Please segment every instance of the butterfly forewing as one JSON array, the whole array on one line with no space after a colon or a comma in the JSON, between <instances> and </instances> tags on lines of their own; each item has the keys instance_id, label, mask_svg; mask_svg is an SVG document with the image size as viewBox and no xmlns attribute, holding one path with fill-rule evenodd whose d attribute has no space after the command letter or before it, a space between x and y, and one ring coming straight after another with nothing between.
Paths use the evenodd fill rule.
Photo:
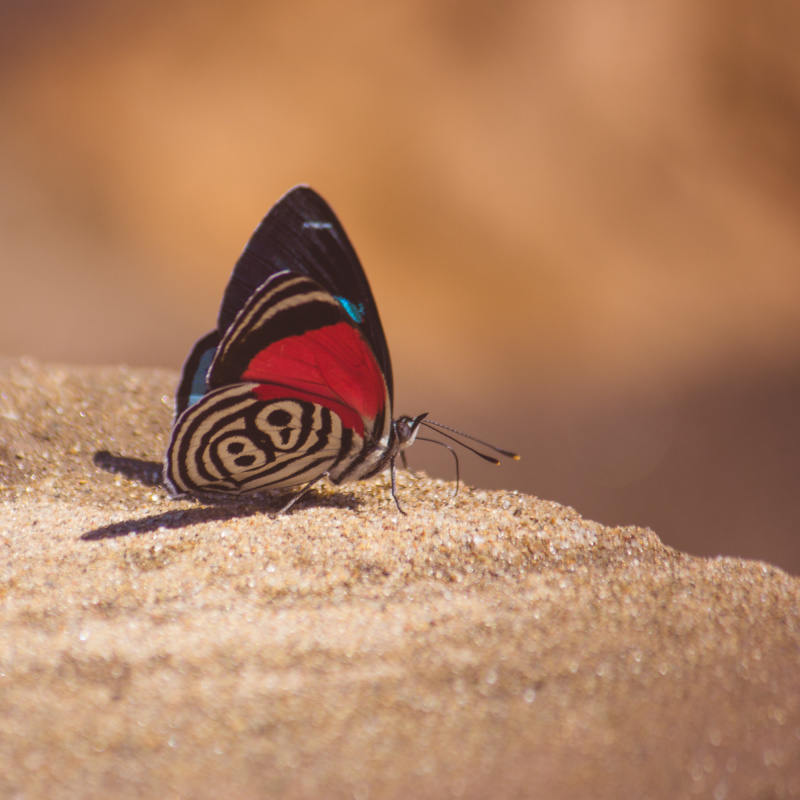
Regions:
<instances>
[{"instance_id":1,"label":"butterfly forewing","mask_svg":"<svg viewBox=\"0 0 800 800\"><path fill-rule=\"evenodd\" d=\"M339 303L367 340L385 382L390 406L393 394L392 371L388 348L370 286L348 237L333 211L319 195L307 186L296 186L277 202L256 229L236 264L224 294L218 317L217 329L208 334L196 344L185 364L176 396L176 418L211 387L206 381L208 366L220 341L254 293L275 274L286 270L312 278Z\"/></svg>"},{"instance_id":2,"label":"butterfly forewing","mask_svg":"<svg viewBox=\"0 0 800 800\"><path fill-rule=\"evenodd\" d=\"M213 388L243 381L256 381L264 385L258 390L262 393L269 391L265 386L279 386L291 390L295 395L328 405L361 435L383 438L390 424L388 391L379 367L368 343L338 302L312 279L290 272L277 273L253 294L221 341L208 374L208 385Z\"/></svg>"},{"instance_id":3,"label":"butterfly forewing","mask_svg":"<svg viewBox=\"0 0 800 800\"><path fill-rule=\"evenodd\" d=\"M260 353L291 338L301 336L310 330L322 328L339 323L345 318L341 307L330 294L309 278L289 271L284 271L273 276L252 294L248 302L241 310L221 341L208 376L209 387L214 387L241 380ZM275 376L263 375L265 379L275 382Z\"/></svg>"}]
</instances>

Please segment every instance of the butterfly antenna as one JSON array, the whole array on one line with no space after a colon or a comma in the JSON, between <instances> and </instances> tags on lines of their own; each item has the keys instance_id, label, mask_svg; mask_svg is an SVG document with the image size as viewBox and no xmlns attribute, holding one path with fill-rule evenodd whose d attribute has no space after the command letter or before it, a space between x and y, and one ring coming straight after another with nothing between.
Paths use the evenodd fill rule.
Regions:
<instances>
[{"instance_id":1,"label":"butterfly antenna","mask_svg":"<svg viewBox=\"0 0 800 800\"><path fill-rule=\"evenodd\" d=\"M438 423L433 423L434 428L438 434L451 440L492 464L499 465L500 461L496 458L480 451L452 435L445 433L443 429L449 430L457 434L478 442L480 444L490 448L501 454L518 460L519 456L513 453L501 449L461 432ZM427 421L421 424L427 425Z\"/></svg>"},{"instance_id":2,"label":"butterfly antenna","mask_svg":"<svg viewBox=\"0 0 800 800\"><path fill-rule=\"evenodd\" d=\"M451 452L455 460L456 470L456 487L452 496L456 497L458 493L460 484L460 475L458 455L454 449L446 443L430 438L417 436L417 440L429 442L437 444L446 448Z\"/></svg>"}]
</instances>

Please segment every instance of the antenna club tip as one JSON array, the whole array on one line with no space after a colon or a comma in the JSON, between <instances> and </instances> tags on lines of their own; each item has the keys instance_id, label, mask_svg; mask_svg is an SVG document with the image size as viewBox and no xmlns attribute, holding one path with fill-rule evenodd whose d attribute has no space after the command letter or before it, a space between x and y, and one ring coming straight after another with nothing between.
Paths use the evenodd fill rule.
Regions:
<instances>
[{"instance_id":1,"label":"antenna club tip","mask_svg":"<svg viewBox=\"0 0 800 800\"><path fill-rule=\"evenodd\" d=\"M522 457L518 454L512 454L513 461L514 460L519 461L521 458Z\"/></svg>"}]
</instances>

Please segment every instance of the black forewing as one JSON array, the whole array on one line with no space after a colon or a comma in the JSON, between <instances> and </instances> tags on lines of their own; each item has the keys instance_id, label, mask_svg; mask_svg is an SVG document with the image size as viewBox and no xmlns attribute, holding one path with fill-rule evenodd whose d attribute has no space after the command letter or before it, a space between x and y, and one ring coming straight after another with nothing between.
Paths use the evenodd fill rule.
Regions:
<instances>
[{"instance_id":1,"label":"black forewing","mask_svg":"<svg viewBox=\"0 0 800 800\"><path fill-rule=\"evenodd\" d=\"M224 295L218 318L218 331L223 335L256 289L275 273L287 270L304 274L312 278L333 295L344 298L354 306L363 308L363 318L358 325L369 343L383 372L391 401L393 397L393 382L390 356L377 309L366 275L344 230L333 211L319 195L307 186L296 186L276 203L255 231L235 266Z\"/></svg>"}]
</instances>

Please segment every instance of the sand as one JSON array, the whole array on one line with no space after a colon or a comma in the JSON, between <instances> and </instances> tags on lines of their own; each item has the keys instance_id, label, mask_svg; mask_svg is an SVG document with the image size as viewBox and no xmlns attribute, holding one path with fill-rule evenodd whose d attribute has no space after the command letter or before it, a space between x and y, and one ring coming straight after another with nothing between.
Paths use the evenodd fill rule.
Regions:
<instances>
[{"instance_id":1,"label":"sand","mask_svg":"<svg viewBox=\"0 0 800 800\"><path fill-rule=\"evenodd\" d=\"M272 517L286 494L213 502L171 500L155 482L170 423L176 374L155 370L56 367L21 360L0 366L0 793L3 797L472 798L746 798L800 797L800 582L768 564L729 558L701 559L668 548L647 528L608 528L554 502L516 493L464 489L452 499L454 484L403 473L399 490L409 515L399 515L390 498L387 478L312 493L285 516Z\"/></svg>"}]
</instances>

